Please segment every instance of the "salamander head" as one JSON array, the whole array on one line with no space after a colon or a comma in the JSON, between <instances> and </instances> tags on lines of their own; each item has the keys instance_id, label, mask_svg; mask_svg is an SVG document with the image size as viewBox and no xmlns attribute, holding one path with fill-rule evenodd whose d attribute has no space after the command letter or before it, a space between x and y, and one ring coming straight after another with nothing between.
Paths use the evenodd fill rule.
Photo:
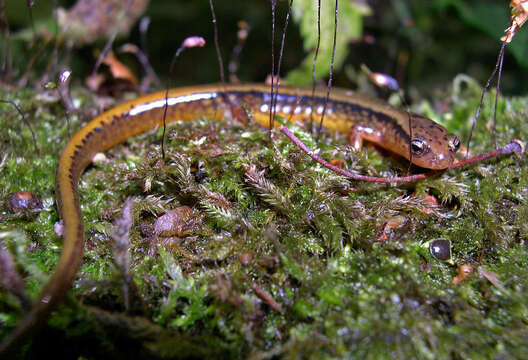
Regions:
<instances>
[{"instance_id":1,"label":"salamander head","mask_svg":"<svg viewBox=\"0 0 528 360\"><path fill-rule=\"evenodd\" d=\"M437 170L445 169L452 165L455 158L455 154L458 150L460 145L460 141L457 136L448 133L446 129L429 119L417 115L413 116L412 137L410 143L413 164L425 168Z\"/></svg>"}]
</instances>

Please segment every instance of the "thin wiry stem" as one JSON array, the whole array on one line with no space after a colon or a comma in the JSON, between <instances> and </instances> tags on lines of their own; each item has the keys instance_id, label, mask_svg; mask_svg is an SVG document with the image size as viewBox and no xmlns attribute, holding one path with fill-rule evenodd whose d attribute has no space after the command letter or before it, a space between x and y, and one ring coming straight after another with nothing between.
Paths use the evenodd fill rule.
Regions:
<instances>
[{"instance_id":1,"label":"thin wiry stem","mask_svg":"<svg viewBox=\"0 0 528 360\"><path fill-rule=\"evenodd\" d=\"M2 46L4 55L5 53L5 58L0 65L0 71L4 72L3 79L4 82L8 83L11 75L12 61L11 52L11 48L10 29L5 8L4 0L0 0L0 16L2 23L2 30L4 41Z\"/></svg>"},{"instance_id":2,"label":"thin wiry stem","mask_svg":"<svg viewBox=\"0 0 528 360\"><path fill-rule=\"evenodd\" d=\"M34 43L36 39L36 33L34 21L33 16L33 11L32 11L35 0L27 0L27 4L29 19L31 24L33 41Z\"/></svg>"},{"instance_id":3,"label":"thin wiry stem","mask_svg":"<svg viewBox=\"0 0 528 360\"><path fill-rule=\"evenodd\" d=\"M271 111L273 112L272 117L274 119L276 115L276 107L278 94L280 83L280 70L282 61L282 57L284 52L285 40L291 12L292 8L293 0L290 0L288 11L286 17L284 26L283 31L279 56L277 67L277 74L276 72L277 79L275 87L275 91L274 96L271 100Z\"/></svg>"},{"instance_id":4,"label":"thin wiry stem","mask_svg":"<svg viewBox=\"0 0 528 360\"><path fill-rule=\"evenodd\" d=\"M494 108L494 124L493 128L494 136L494 141L495 149L499 148L498 147L497 142L497 112L498 98L500 94L500 88L502 76L503 63L504 59L504 54L506 42L503 42L499 54L499 60L500 58L497 82L495 101Z\"/></svg>"},{"instance_id":5,"label":"thin wiry stem","mask_svg":"<svg viewBox=\"0 0 528 360\"><path fill-rule=\"evenodd\" d=\"M312 70L312 98L316 97L315 96L316 80L316 68L319 51L320 46L321 30L320 18L321 16L321 0L318 0L317 7L317 42L314 55ZM313 110L310 114L310 127L312 130L313 126Z\"/></svg>"},{"instance_id":6,"label":"thin wiry stem","mask_svg":"<svg viewBox=\"0 0 528 360\"><path fill-rule=\"evenodd\" d=\"M112 32L107 41L104 47L99 55L93 68L91 76L94 77L106 56L109 50L111 50L113 42L114 42L121 28L123 23L126 19L129 12L132 1L131 0L127 0L125 5L125 9L118 20L115 27Z\"/></svg>"},{"instance_id":7,"label":"thin wiry stem","mask_svg":"<svg viewBox=\"0 0 528 360\"><path fill-rule=\"evenodd\" d=\"M274 87L275 65L275 38L276 6L276 0L270 0L271 6L272 23L271 42L271 75L270 98L270 102L269 123L269 127L270 131L269 134L271 140L271 130L273 127L274 115L272 110L272 106L274 95Z\"/></svg>"},{"instance_id":8,"label":"thin wiry stem","mask_svg":"<svg viewBox=\"0 0 528 360\"><path fill-rule=\"evenodd\" d=\"M337 38L338 18L338 0L336 0L335 3L334 31L332 54L331 59L330 70L328 82L327 92L319 125L317 135L316 141L318 142L319 140L326 111L332 86L334 67L335 55Z\"/></svg>"},{"instance_id":9,"label":"thin wiry stem","mask_svg":"<svg viewBox=\"0 0 528 360\"><path fill-rule=\"evenodd\" d=\"M219 44L218 34L217 21L213 3L213 0L209 0L210 7L214 32L214 40L217 57L219 65L220 76L221 82L224 86L225 84L224 66L222 56Z\"/></svg>"},{"instance_id":10,"label":"thin wiry stem","mask_svg":"<svg viewBox=\"0 0 528 360\"><path fill-rule=\"evenodd\" d=\"M485 94L487 91L495 75L500 68L502 73L502 64L504 56L504 52L506 44L506 41L503 41L501 48L498 55L496 64L494 68L483 89L478 107L474 118L472 124L471 130L467 142L466 159L469 155L470 143L475 126L481 110L484 99ZM494 134L496 134L496 129L494 129ZM497 88L499 89L500 84ZM495 146L497 146L496 143L495 141Z\"/></svg>"},{"instance_id":11,"label":"thin wiry stem","mask_svg":"<svg viewBox=\"0 0 528 360\"><path fill-rule=\"evenodd\" d=\"M12 105L20 115L25 125L27 126L30 131L35 149L36 153L40 153L37 143L36 135L30 123L27 119L24 112L15 102L8 100L1 100L0 98L0 103L4 103Z\"/></svg>"}]
</instances>

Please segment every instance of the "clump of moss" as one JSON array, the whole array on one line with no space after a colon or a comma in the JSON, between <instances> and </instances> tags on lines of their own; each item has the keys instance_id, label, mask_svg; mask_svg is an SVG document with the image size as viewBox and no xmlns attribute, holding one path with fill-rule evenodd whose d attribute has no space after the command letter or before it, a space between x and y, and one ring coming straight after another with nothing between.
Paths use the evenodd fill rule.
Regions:
<instances>
[{"instance_id":1,"label":"clump of moss","mask_svg":"<svg viewBox=\"0 0 528 360\"><path fill-rule=\"evenodd\" d=\"M146 357L210 356L299 357L430 358L523 357L527 336L527 227L525 223L528 174L524 158L502 157L415 183L396 186L351 182L315 164L277 132L270 143L268 134L255 125L244 126L228 118L214 123L205 118L178 124L170 130L166 158L161 160L158 130L132 138L108 152L106 161L93 164L82 177L80 191L86 229L85 257L73 291L47 324L54 341L76 343L76 356L95 356L102 350L122 356L131 352ZM0 239L13 256L21 273L25 274L29 294L36 295L57 262L61 241L52 229L58 217L54 204L53 172L67 133L62 110L54 104L36 100L34 93L23 91L12 94L2 89L0 97L17 99L32 116L41 154L32 151L30 133L20 123L14 110L0 104L0 127L18 129L2 137L2 200L12 191L31 190L43 196L45 208L34 221L22 220L7 212L4 199ZM343 158L347 167L367 174L404 174L407 168L368 147L361 153L352 152L343 139L328 135L317 145L309 133L293 128L327 159ZM112 223L128 197L135 198L130 243L130 273L138 306L126 309L122 294L123 282L113 262L111 247ZM158 246L154 253L149 251L153 225L158 215L185 204L201 214L203 227L174 243L169 250ZM499 104L499 143L507 142L511 137L526 138L528 130L524 120L528 99L502 99ZM453 94L450 112L443 115L443 122L456 134L466 135L479 93L470 88ZM10 332L21 313L19 303L6 292L0 292L0 336ZM458 285L451 283L461 263L496 273L503 290L476 272ZM428 254L427 242L440 236L452 242L452 261L440 262ZM489 121L482 121L473 137L472 152L490 150ZM285 312L278 312L255 288L264 289ZM26 351L39 352L47 341L35 341ZM492 109L486 104L482 117L489 120ZM73 129L79 129L81 121L74 117ZM439 204L432 204L425 196L433 196ZM101 350L94 350L92 343L101 343Z\"/></svg>"}]
</instances>

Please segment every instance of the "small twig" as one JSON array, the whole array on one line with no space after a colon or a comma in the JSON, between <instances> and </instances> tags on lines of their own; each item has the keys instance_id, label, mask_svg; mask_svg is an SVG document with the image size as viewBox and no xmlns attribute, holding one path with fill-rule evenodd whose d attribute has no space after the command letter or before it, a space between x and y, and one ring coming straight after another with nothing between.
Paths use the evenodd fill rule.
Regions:
<instances>
[{"instance_id":1,"label":"small twig","mask_svg":"<svg viewBox=\"0 0 528 360\"><path fill-rule=\"evenodd\" d=\"M287 128L284 126L280 126L280 131L290 139L297 146L310 157L323 166L339 174L354 180L381 183L396 183L420 180L436 175L445 171L454 169L494 157L507 154L515 153L519 155L524 153L525 148L523 143L519 140L512 140L508 145L493 151L457 163L450 166L446 170L432 171L425 173L402 177L391 177L393 178L377 177L355 174L340 168L326 161L311 150Z\"/></svg>"},{"instance_id":2,"label":"small twig","mask_svg":"<svg viewBox=\"0 0 528 360\"><path fill-rule=\"evenodd\" d=\"M262 300L272 309L276 311L281 314L284 314L284 311L280 305L272 296L269 292L263 289L256 284L252 284L252 288L255 292L258 297Z\"/></svg>"},{"instance_id":3,"label":"small twig","mask_svg":"<svg viewBox=\"0 0 528 360\"><path fill-rule=\"evenodd\" d=\"M38 148L36 136L30 123L27 119L24 112L15 102L8 100L1 100L0 98L0 103L4 103L12 105L20 115L24 123L28 128L30 131L35 149L36 153L39 154L40 152L39 148Z\"/></svg>"}]
</instances>

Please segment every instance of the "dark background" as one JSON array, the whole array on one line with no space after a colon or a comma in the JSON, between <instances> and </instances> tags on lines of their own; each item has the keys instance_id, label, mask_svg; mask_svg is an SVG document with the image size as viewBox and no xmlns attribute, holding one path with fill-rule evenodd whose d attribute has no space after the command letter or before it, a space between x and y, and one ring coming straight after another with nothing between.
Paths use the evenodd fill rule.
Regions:
<instances>
[{"instance_id":1,"label":"dark background","mask_svg":"<svg viewBox=\"0 0 528 360\"><path fill-rule=\"evenodd\" d=\"M431 95L435 89L445 88L458 73L467 73L483 85L493 69L500 46L499 39L508 22L508 1L500 0L489 1L417 0L368 0L373 14L365 19L364 33L374 38L374 43L351 42L345 66L336 74L337 85L353 87L355 82L342 69L347 67L357 69L362 62L374 70L387 73L397 77L405 88L412 87L427 95ZM212 82L220 80L213 40L213 31L208 0L193 1L185 0L152 0L145 15L150 17L151 23L148 33L148 45L150 61L160 76L166 76L172 56L185 37L192 35L202 35L207 41L206 48L189 50L178 60L172 82L174 85ZM237 21L244 20L250 24L251 31L240 60L239 77L244 81L263 81L270 72L271 16L269 0L246 0L242 1L215 1L221 47L225 63L236 41ZM527 41L526 29L522 28L512 44L507 47L502 88L506 94L521 94L527 91L528 57L524 56ZM288 32L282 75L297 66L305 56L297 25L291 22ZM6 8L12 33L31 27L25 1L6 0ZM90 73L95 57L93 48L102 48L104 41L96 44L75 49L72 60L72 67L77 76ZM37 1L33 9L35 21L52 21L53 1ZM288 1L279 1L277 30L281 32ZM128 42L139 44L139 33L136 25L127 39L118 39L117 44ZM75 1L58 1L59 5L66 8L70 7ZM16 63L22 65L24 61L23 57ZM133 63L125 57L123 61Z\"/></svg>"}]
</instances>

